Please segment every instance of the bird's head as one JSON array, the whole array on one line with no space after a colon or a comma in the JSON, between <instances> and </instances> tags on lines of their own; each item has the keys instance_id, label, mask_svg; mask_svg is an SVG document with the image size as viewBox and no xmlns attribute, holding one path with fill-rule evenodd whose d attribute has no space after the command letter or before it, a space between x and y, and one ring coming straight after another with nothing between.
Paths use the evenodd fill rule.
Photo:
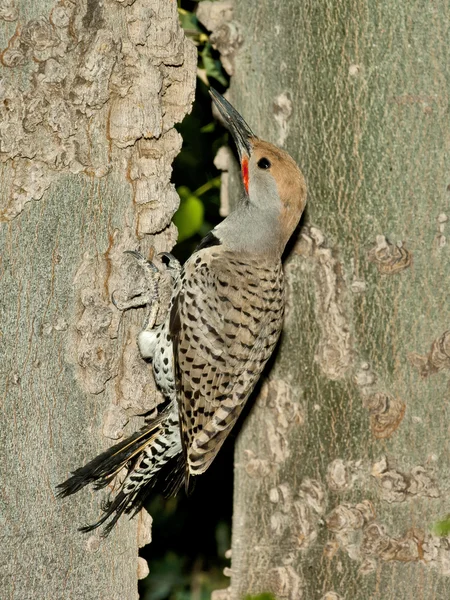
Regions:
<instances>
[{"instance_id":1,"label":"bird's head","mask_svg":"<svg viewBox=\"0 0 450 600\"><path fill-rule=\"evenodd\" d=\"M243 118L226 99L211 87L210 93L214 102L227 125L234 139L239 155L243 183L248 203L260 210L261 214L266 214L268 219L276 219L273 225L278 231L282 251L297 225L306 204L306 184L300 169L290 155L276 146L260 139L253 133Z\"/></svg>"}]
</instances>

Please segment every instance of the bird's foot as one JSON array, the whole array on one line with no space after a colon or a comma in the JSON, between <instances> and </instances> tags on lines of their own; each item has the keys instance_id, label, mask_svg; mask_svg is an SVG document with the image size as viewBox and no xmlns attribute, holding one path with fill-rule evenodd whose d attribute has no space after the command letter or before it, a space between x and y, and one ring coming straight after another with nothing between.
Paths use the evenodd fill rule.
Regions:
<instances>
[{"instance_id":1,"label":"bird's foot","mask_svg":"<svg viewBox=\"0 0 450 600\"><path fill-rule=\"evenodd\" d=\"M118 310L123 311L144 306L148 306L149 310L144 323L144 329L149 329L153 328L159 308L159 289L160 271L156 265L151 261L146 259L139 251L124 251L136 259L141 268L141 271L144 275L145 282L142 286L142 279L136 288L130 289L126 293L114 291L111 296L111 301Z\"/></svg>"},{"instance_id":2,"label":"bird's foot","mask_svg":"<svg viewBox=\"0 0 450 600\"><path fill-rule=\"evenodd\" d=\"M128 290L126 294L115 291L111 296L111 301L118 310L125 311L131 308L136 308L145 306L149 309L143 324L143 331L150 331L154 328L161 304L161 297L160 290L161 276L164 272L168 273L173 283L176 279L181 269L180 263L172 254L164 252L157 255L156 259L159 265L155 264L152 260L148 260L138 251L124 251L135 258L140 267L141 276L136 288ZM142 273L144 276L144 282L142 282ZM167 288L167 280L165 284Z\"/></svg>"}]
</instances>

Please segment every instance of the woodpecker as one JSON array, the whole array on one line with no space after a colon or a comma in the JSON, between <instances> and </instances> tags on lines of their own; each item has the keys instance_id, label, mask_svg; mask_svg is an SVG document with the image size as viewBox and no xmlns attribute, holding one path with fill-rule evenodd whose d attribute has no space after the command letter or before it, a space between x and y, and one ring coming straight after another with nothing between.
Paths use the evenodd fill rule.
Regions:
<instances>
[{"instance_id":1,"label":"woodpecker","mask_svg":"<svg viewBox=\"0 0 450 600\"><path fill-rule=\"evenodd\" d=\"M204 238L182 268L170 254L165 256L174 283L169 311L164 322L155 327L155 303L151 305L143 331L138 335L138 346L142 357L151 361L156 382L165 397L165 402L156 417L149 418L143 428L72 473L70 478L58 486L60 496L67 496L93 482L95 489L105 488L124 468L126 474L117 492L104 507L104 514L95 524L80 528L86 533L106 523L102 535L107 535L123 512L133 516L141 509L149 493L162 484L166 494L176 493L184 482L187 489L191 480L208 469L237 420L276 345L282 329L285 304L285 294L281 256L299 221L306 202L305 180L295 161L283 150L257 137L234 107L215 90L210 89L212 99L234 138L240 162L244 193L234 210ZM157 269L134 251L135 256L151 272Z\"/></svg>"}]
</instances>

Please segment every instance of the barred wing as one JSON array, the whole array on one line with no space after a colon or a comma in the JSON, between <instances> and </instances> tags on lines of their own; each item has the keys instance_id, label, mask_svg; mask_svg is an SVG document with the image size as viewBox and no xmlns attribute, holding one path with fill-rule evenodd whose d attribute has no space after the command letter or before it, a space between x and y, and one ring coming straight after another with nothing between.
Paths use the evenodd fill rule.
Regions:
<instances>
[{"instance_id":1,"label":"barred wing","mask_svg":"<svg viewBox=\"0 0 450 600\"><path fill-rule=\"evenodd\" d=\"M173 337L181 431L188 474L201 474L209 467L236 421L247 399L255 386L266 363L274 349L281 331L284 311L284 289L281 263L268 263L225 251L219 246L198 251L186 263L179 292L171 312L171 333Z\"/></svg>"}]
</instances>

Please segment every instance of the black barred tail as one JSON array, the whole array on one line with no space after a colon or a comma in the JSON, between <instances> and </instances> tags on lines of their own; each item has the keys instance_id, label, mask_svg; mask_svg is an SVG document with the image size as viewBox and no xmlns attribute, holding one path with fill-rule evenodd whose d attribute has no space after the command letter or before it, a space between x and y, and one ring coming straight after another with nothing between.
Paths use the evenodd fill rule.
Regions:
<instances>
[{"instance_id":1,"label":"black barred tail","mask_svg":"<svg viewBox=\"0 0 450 600\"><path fill-rule=\"evenodd\" d=\"M167 496L177 493L183 483L184 471L184 460L180 444L176 443L179 437L178 422L164 414L128 438L105 451L84 466L73 472L71 477L57 487L57 497L65 497L77 492L90 483L97 490L107 487L122 469L127 468L127 473L116 495L105 503L103 507L104 515L94 524L80 528L80 531L89 532L104 524L112 516L101 535L106 537L122 514L131 514L132 518L142 507L150 492L161 493Z\"/></svg>"}]
</instances>

